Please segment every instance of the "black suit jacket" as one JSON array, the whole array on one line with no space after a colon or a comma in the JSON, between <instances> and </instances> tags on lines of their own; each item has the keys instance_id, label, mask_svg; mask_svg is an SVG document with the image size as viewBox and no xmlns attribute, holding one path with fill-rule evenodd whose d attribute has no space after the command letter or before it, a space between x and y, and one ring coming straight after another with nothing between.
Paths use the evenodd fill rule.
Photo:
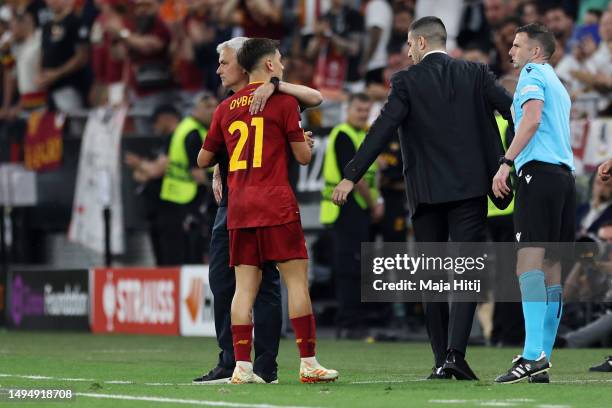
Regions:
<instances>
[{"instance_id":1,"label":"black suit jacket","mask_svg":"<svg viewBox=\"0 0 612 408\"><path fill-rule=\"evenodd\" d=\"M420 63L399 72L392 77L389 98L352 161L344 169L345 178L357 183L399 128L400 140L409 208L413 216L420 202L434 204L461 200L486 195L492 196L491 188L492 180L499 167L498 159L504 152L494 114L496 109L513 127L511 113L512 97L498 84L486 65L454 59L442 53L434 53L425 57ZM495 200L497 206L504 207L510 202L506 200Z\"/></svg>"}]
</instances>

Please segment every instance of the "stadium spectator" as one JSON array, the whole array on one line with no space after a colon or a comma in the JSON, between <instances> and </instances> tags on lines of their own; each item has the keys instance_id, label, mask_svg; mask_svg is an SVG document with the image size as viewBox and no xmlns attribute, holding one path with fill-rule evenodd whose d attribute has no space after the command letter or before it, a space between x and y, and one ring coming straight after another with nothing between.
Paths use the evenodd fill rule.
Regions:
<instances>
[{"instance_id":1,"label":"stadium spectator","mask_svg":"<svg viewBox=\"0 0 612 408\"><path fill-rule=\"evenodd\" d=\"M371 83L384 84L383 74L384 68L387 64L388 55L387 48L391 35L393 24L393 12L387 0L369 0L365 8L365 27L366 31L365 46L359 69L359 73L365 80L366 86Z\"/></svg>"},{"instance_id":2,"label":"stadium spectator","mask_svg":"<svg viewBox=\"0 0 612 408\"><path fill-rule=\"evenodd\" d=\"M320 209L320 222L332 230L334 245L333 273L335 278L336 297L338 302L338 311L336 317L336 338L363 339L368 337L364 319L364 309L360 299L360 264L361 242L368 242L371 223L379 223L384 214L384 206L376 185L377 166L372 164L365 175L356 184L356 190L348 199L346 205L339 207L331 202L333 187L344 178L343 170L365 139L372 102L365 93L358 93L350 95L347 110L347 120L333 128L328 138L323 167L323 177L325 182Z\"/></svg>"},{"instance_id":3,"label":"stadium spectator","mask_svg":"<svg viewBox=\"0 0 612 408\"><path fill-rule=\"evenodd\" d=\"M554 34L557 39L559 39L564 50L567 53L571 51L571 47L570 40L574 32L574 23L571 17L563 7L558 4L547 9L544 15L544 21L549 30Z\"/></svg>"},{"instance_id":4,"label":"stadium spectator","mask_svg":"<svg viewBox=\"0 0 612 408\"><path fill-rule=\"evenodd\" d=\"M100 13L95 20L91 30L92 64L94 76L94 82L89 100L93 106L103 105L107 103L116 104L125 100L127 72L127 49L124 43L120 41L108 30L108 26L123 24L127 17L128 8L121 0L102 0L100 4Z\"/></svg>"},{"instance_id":5,"label":"stadium spectator","mask_svg":"<svg viewBox=\"0 0 612 408\"><path fill-rule=\"evenodd\" d=\"M596 91L600 96L598 105L598 109L603 111L610 106L610 100L609 96L612 89L612 12L607 12L603 14L599 28L601 41L597 49L592 55L584 64L584 68L575 70L570 72L573 78L579 81L586 89ZM588 41L591 45L592 51L592 42Z\"/></svg>"},{"instance_id":6,"label":"stadium spectator","mask_svg":"<svg viewBox=\"0 0 612 408\"><path fill-rule=\"evenodd\" d=\"M194 0L186 18L192 21L186 27L186 35L193 46L194 63L201 72L204 88L213 93L221 95L220 90L221 83L216 72L218 57L216 50L217 45L226 41L232 38L233 27L228 25L221 21L221 3L217 1L199 0Z\"/></svg>"},{"instance_id":7,"label":"stadium spectator","mask_svg":"<svg viewBox=\"0 0 612 408\"><path fill-rule=\"evenodd\" d=\"M586 26L598 25L600 22L603 12L602 10L596 9L589 9L585 15L583 21L583 25Z\"/></svg>"},{"instance_id":8,"label":"stadium spectator","mask_svg":"<svg viewBox=\"0 0 612 408\"><path fill-rule=\"evenodd\" d=\"M49 99L50 108L66 112L71 112L84 107L91 81L91 75L87 65L89 61L89 29L82 24L80 18L74 13L72 0L47 0L47 4L53 15L53 20L44 25L42 31L42 56L41 71L36 81L38 89L46 89Z\"/></svg>"},{"instance_id":9,"label":"stadium spectator","mask_svg":"<svg viewBox=\"0 0 612 408\"><path fill-rule=\"evenodd\" d=\"M612 297L612 219L601 225L597 232L597 240L606 246L602 246L607 253L599 254L598 258L594 259L590 250L589 255L579 260L575 265L565 282L566 292L563 299L569 302L587 302L592 303L592 312L595 318L582 327L564 334L557 340L561 346L573 348L591 347L607 343L612 335L612 311L610 304ZM612 371L612 365L605 370L591 369L591 371Z\"/></svg>"},{"instance_id":10,"label":"stadium spectator","mask_svg":"<svg viewBox=\"0 0 612 408\"><path fill-rule=\"evenodd\" d=\"M590 181L591 189L591 196L588 202L582 205L577 208L577 236L588 234L596 234L600 227L604 224L612 220L612 185L608 185L599 177L595 174L593 174Z\"/></svg>"},{"instance_id":11,"label":"stadium spectator","mask_svg":"<svg viewBox=\"0 0 612 408\"><path fill-rule=\"evenodd\" d=\"M207 244L204 239L209 238L209 226L205 217L206 199L210 197L206 170L197 167L197 157L211 122L213 113L218 103L217 98L205 92L196 96L192 104L192 111L176 127L172 133L169 148L167 152L167 163L162 181L160 196L164 205L168 207L169 211L165 212L167 226L162 241L162 248L166 248L171 251L178 264L196 264L205 263L204 255Z\"/></svg>"},{"instance_id":12,"label":"stadium spectator","mask_svg":"<svg viewBox=\"0 0 612 408\"><path fill-rule=\"evenodd\" d=\"M559 77L565 84L572 96L577 96L587 91L587 85L579 79L581 74L584 78L588 73L588 60L592 57L596 50L591 35L585 34L582 36L577 36L571 48L571 53L564 53L562 48L555 50L555 54L563 54L556 65L550 64L555 66L555 71Z\"/></svg>"},{"instance_id":13,"label":"stadium spectator","mask_svg":"<svg viewBox=\"0 0 612 408\"><path fill-rule=\"evenodd\" d=\"M477 42L470 42L463 50L462 59L467 61L478 62L486 65L490 65L491 60L490 55L482 44Z\"/></svg>"},{"instance_id":14,"label":"stadium spectator","mask_svg":"<svg viewBox=\"0 0 612 408\"><path fill-rule=\"evenodd\" d=\"M159 105L152 114L152 123L154 134L159 137L159 142L152 146L149 156L142 156L129 152L125 154L124 162L132 171L132 178L141 185L138 190L145 202L146 217L148 222L150 238L157 266L165 266L180 265L182 258L181 253L175 250L177 245L183 245L182 241L177 243L176 238L180 233L181 226L177 224L176 207L169 202L161 199L161 186L168 162L168 153L171 138L181 119L181 115L173 105Z\"/></svg>"},{"instance_id":15,"label":"stadium spectator","mask_svg":"<svg viewBox=\"0 0 612 408\"><path fill-rule=\"evenodd\" d=\"M588 14L590 14L591 10L605 10L606 7L612 11L612 3L608 0L581 0L579 6L577 22L583 24L587 24L588 18Z\"/></svg>"},{"instance_id":16,"label":"stadium spectator","mask_svg":"<svg viewBox=\"0 0 612 408\"><path fill-rule=\"evenodd\" d=\"M484 0L484 14L488 25L493 31L499 28L504 20L511 14L511 5L509 0Z\"/></svg>"},{"instance_id":17,"label":"stadium spectator","mask_svg":"<svg viewBox=\"0 0 612 408\"><path fill-rule=\"evenodd\" d=\"M326 95L335 99L342 99L344 88L359 87L360 78L358 70L364 26L363 18L359 12L346 4L348 0L333 0L329 11L315 25L315 31L306 48L305 55L308 59L315 61L314 85Z\"/></svg>"},{"instance_id":18,"label":"stadium spectator","mask_svg":"<svg viewBox=\"0 0 612 408\"><path fill-rule=\"evenodd\" d=\"M6 72L4 86L4 103L2 117L9 118L16 118L21 110L27 111L45 106L46 102L46 92L39 88L35 80L40 76L41 64L41 31L36 29L34 16L30 10L26 9L24 11L15 13L11 22L12 40L12 55L14 62L14 67L11 72ZM12 105L15 90L18 91L19 99L16 105Z\"/></svg>"},{"instance_id":19,"label":"stadium spectator","mask_svg":"<svg viewBox=\"0 0 612 408\"><path fill-rule=\"evenodd\" d=\"M159 5L156 0L132 0L133 10L128 20L114 19L107 21L106 30L114 41L119 41L127 48L129 63L128 84L135 113L141 117L136 123L137 130L141 133L147 133L150 129L149 118L154 108L164 103L172 102L174 98L173 89L174 83L170 68L171 64L168 53L171 37L170 32L158 13Z\"/></svg>"},{"instance_id":20,"label":"stadium spectator","mask_svg":"<svg viewBox=\"0 0 612 408\"><path fill-rule=\"evenodd\" d=\"M228 0L223 4L221 12L221 19L228 24L242 27L244 36L250 38L267 38L281 41L286 38L287 32L285 25L286 21L283 19L287 17L283 15L283 0Z\"/></svg>"},{"instance_id":21,"label":"stadium spectator","mask_svg":"<svg viewBox=\"0 0 612 408\"><path fill-rule=\"evenodd\" d=\"M480 42L484 48L489 49L490 47L490 40L491 34L490 29L486 23L484 7L483 3L478 0L465 1L465 3L461 15L458 35L457 38L457 45L462 48L471 43Z\"/></svg>"},{"instance_id":22,"label":"stadium spectator","mask_svg":"<svg viewBox=\"0 0 612 408\"><path fill-rule=\"evenodd\" d=\"M206 15L198 11L203 1L189 2L181 20L176 25L174 29L174 34L171 43L170 50L173 68L180 90L179 100L183 111L189 111L194 101L194 97L202 88L204 84L204 78L203 71L198 67L195 52L197 42L214 39L215 29L205 26L206 20Z\"/></svg>"},{"instance_id":23,"label":"stadium spectator","mask_svg":"<svg viewBox=\"0 0 612 408\"><path fill-rule=\"evenodd\" d=\"M403 6L395 6L393 13L393 27L391 33L390 39L387 46L389 57L393 54L397 54L402 52L402 50L406 44L406 40L408 29L414 18L414 10Z\"/></svg>"},{"instance_id":24,"label":"stadium spectator","mask_svg":"<svg viewBox=\"0 0 612 408\"><path fill-rule=\"evenodd\" d=\"M517 11L521 21L521 25L526 25L528 24L540 22L542 17L540 14L537 1L528 1L520 4Z\"/></svg>"},{"instance_id":25,"label":"stadium spectator","mask_svg":"<svg viewBox=\"0 0 612 408\"><path fill-rule=\"evenodd\" d=\"M497 28L494 32L494 53L492 69L499 77L514 73L514 69L507 55L508 50L512 47L516 30L517 30L520 25L520 21L517 17L512 16L506 17L499 23Z\"/></svg>"}]
</instances>

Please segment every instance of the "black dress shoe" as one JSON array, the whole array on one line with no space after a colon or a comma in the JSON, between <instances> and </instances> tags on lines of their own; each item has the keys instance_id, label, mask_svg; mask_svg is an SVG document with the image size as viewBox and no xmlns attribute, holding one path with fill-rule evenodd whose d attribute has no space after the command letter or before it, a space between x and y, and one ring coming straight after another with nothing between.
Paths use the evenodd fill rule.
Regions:
<instances>
[{"instance_id":1,"label":"black dress shoe","mask_svg":"<svg viewBox=\"0 0 612 408\"><path fill-rule=\"evenodd\" d=\"M608 356L604 362L602 364L590 367L589 371L594 372L612 372L612 356Z\"/></svg>"},{"instance_id":2,"label":"black dress shoe","mask_svg":"<svg viewBox=\"0 0 612 408\"><path fill-rule=\"evenodd\" d=\"M427 377L427 380L445 380L452 379L452 376L448 373L441 367L435 367L435 365L432 369L432 373Z\"/></svg>"},{"instance_id":3,"label":"black dress shoe","mask_svg":"<svg viewBox=\"0 0 612 408\"><path fill-rule=\"evenodd\" d=\"M445 372L453 376L458 380L478 380L478 378L475 374L471 369L468 364L460 353L453 351L449 351L446 361L442 368Z\"/></svg>"},{"instance_id":4,"label":"black dress shoe","mask_svg":"<svg viewBox=\"0 0 612 408\"><path fill-rule=\"evenodd\" d=\"M197 378L192 381L193 384L220 384L229 383L233 373L233 369L231 369L219 366L215 366L209 373Z\"/></svg>"}]
</instances>

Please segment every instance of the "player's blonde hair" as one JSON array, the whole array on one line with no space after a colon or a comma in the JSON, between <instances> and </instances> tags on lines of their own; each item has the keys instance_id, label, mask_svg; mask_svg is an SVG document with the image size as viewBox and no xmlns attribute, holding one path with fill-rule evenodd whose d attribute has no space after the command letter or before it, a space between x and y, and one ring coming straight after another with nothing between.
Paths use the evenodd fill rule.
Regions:
<instances>
[{"instance_id":1,"label":"player's blonde hair","mask_svg":"<svg viewBox=\"0 0 612 408\"><path fill-rule=\"evenodd\" d=\"M218 45L216 49L217 53L220 54L225 48L229 48L234 50L237 54L244 44L249 38L245 37L235 37Z\"/></svg>"}]
</instances>

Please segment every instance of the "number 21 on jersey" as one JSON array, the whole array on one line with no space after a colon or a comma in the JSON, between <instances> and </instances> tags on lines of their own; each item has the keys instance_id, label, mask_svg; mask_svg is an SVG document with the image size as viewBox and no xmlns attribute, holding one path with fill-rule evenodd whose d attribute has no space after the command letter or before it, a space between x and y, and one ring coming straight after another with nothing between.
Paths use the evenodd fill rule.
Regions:
<instances>
[{"instance_id":1,"label":"number 21 on jersey","mask_svg":"<svg viewBox=\"0 0 612 408\"><path fill-rule=\"evenodd\" d=\"M228 130L232 136L237 130L239 133L239 138L236 146L230 157L229 166L229 170L230 172L247 169L247 159L240 159L243 150L249 137L250 133L249 125L243 121L238 120L231 123ZM254 150L252 168L260 168L262 164L263 136L264 121L263 117L253 117L251 121L250 125L255 131Z\"/></svg>"}]
</instances>

